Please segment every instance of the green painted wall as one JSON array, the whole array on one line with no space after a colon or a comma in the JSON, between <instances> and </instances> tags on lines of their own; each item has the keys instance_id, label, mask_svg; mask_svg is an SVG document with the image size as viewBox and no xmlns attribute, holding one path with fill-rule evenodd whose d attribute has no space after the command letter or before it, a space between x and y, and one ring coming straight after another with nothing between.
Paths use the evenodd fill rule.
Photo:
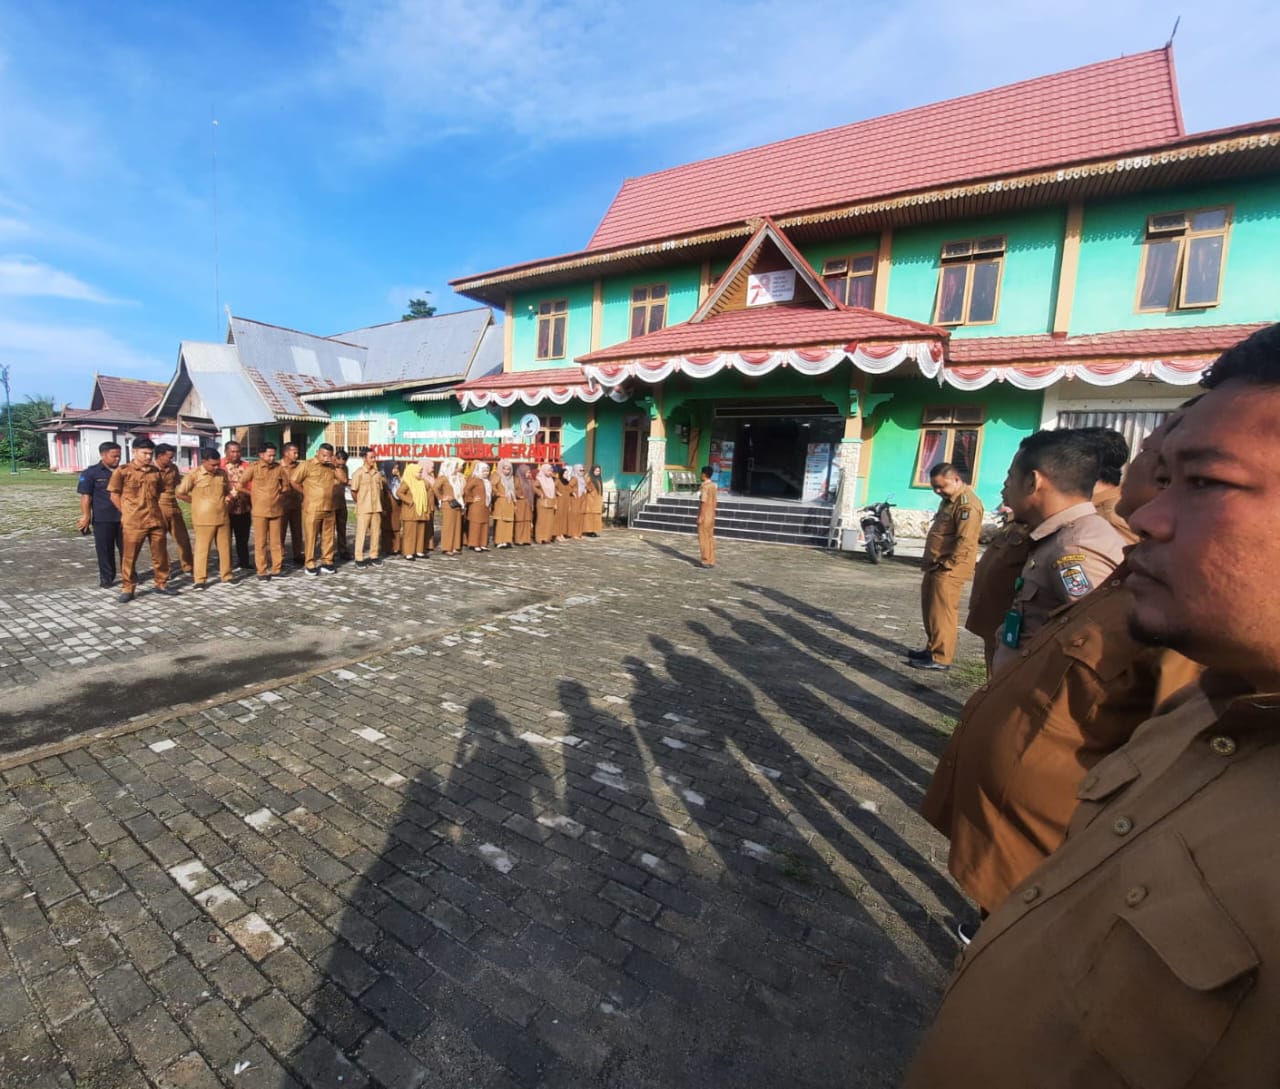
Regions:
<instances>
[{"instance_id":1,"label":"green painted wall","mask_svg":"<svg viewBox=\"0 0 1280 1089\"><path fill-rule=\"evenodd\" d=\"M413 403L405 401L401 394L392 394L377 398L362 398L349 401L328 401L325 406L334 421L370 420L370 443L379 445L388 441L387 421L396 420L397 441L408 442L426 441L403 438L407 433L414 431L457 429L464 425L478 425L490 430L501 426L500 410L485 408L463 411L455 397L440 401ZM313 456L323 439L323 426L313 424L314 434L309 436L307 456Z\"/></svg>"},{"instance_id":2,"label":"green painted wall","mask_svg":"<svg viewBox=\"0 0 1280 1089\"><path fill-rule=\"evenodd\" d=\"M668 283L668 305L666 324L671 325L688 320L697 308L701 265L647 271L634 275L604 280L602 290L602 315L600 348L630 339L630 320L631 292L636 287Z\"/></svg>"},{"instance_id":3,"label":"green painted wall","mask_svg":"<svg viewBox=\"0 0 1280 1089\"><path fill-rule=\"evenodd\" d=\"M1066 218L1065 207L1012 216L989 217L899 230L895 235L887 307L889 313L923 322L932 322L940 268L940 249L945 242L1005 234L1007 247L995 323L987 325L955 327L951 335L956 338L1044 333L1051 329L1056 296L1059 263Z\"/></svg>"},{"instance_id":4,"label":"green painted wall","mask_svg":"<svg viewBox=\"0 0 1280 1089\"><path fill-rule=\"evenodd\" d=\"M893 393L893 399L879 406L871 417L873 439L869 476L864 445L862 472L867 477L865 501L877 501L891 494L903 508L928 509L936 505L937 499L927 487L914 487L912 479L918 452L923 408L927 405L983 404L988 408L974 486L988 511L998 506L1005 475L1020 440L1040 428L1042 393L1021 390L1003 383L994 383L982 390L965 392L919 380L875 380L873 394Z\"/></svg>"},{"instance_id":5,"label":"green painted wall","mask_svg":"<svg viewBox=\"0 0 1280 1089\"><path fill-rule=\"evenodd\" d=\"M593 280L578 284L560 285L532 292L521 293L514 296L513 324L513 349L512 370L521 371L575 366L574 359L590 351L590 333L593 290ZM537 313L540 302L567 298L569 316L566 332L566 351L564 358L551 360L537 360Z\"/></svg>"},{"instance_id":6,"label":"green painted wall","mask_svg":"<svg viewBox=\"0 0 1280 1089\"><path fill-rule=\"evenodd\" d=\"M811 244L802 248L802 254L817 274L821 277L822 267L827 259L855 254L878 252L879 242L879 234L862 234L846 239L829 242Z\"/></svg>"},{"instance_id":7,"label":"green painted wall","mask_svg":"<svg viewBox=\"0 0 1280 1089\"><path fill-rule=\"evenodd\" d=\"M1070 323L1071 334L1085 334L1119 329L1245 323L1276 320L1280 315L1280 296L1275 275L1277 256L1280 252L1280 177L1247 181L1239 181L1138 196L1101 205L1087 205L1084 210L1079 272ZM1217 307L1181 311L1138 313L1135 308L1146 221L1149 215L1225 204L1234 206L1233 223L1228 242L1221 301Z\"/></svg>"}]
</instances>

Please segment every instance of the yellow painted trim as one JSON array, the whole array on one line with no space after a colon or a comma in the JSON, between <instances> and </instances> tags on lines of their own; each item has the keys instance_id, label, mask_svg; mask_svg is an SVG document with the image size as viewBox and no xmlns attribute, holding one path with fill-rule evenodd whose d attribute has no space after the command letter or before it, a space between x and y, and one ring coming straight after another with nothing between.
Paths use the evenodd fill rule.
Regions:
<instances>
[{"instance_id":1,"label":"yellow painted trim","mask_svg":"<svg viewBox=\"0 0 1280 1089\"><path fill-rule=\"evenodd\" d=\"M505 303L504 310L503 351L503 365L502 369L504 373L513 371L514 321L514 300L513 296L508 296Z\"/></svg>"},{"instance_id":2,"label":"yellow painted trim","mask_svg":"<svg viewBox=\"0 0 1280 1089\"><path fill-rule=\"evenodd\" d=\"M655 412L650 418L650 439L657 439L666 440L665 422L663 415L663 402L662 391L659 387L654 393L655 403Z\"/></svg>"},{"instance_id":3,"label":"yellow painted trim","mask_svg":"<svg viewBox=\"0 0 1280 1089\"><path fill-rule=\"evenodd\" d=\"M888 313L888 293L890 273L892 261L893 229L885 227L881 232L877 256L873 298L873 309L882 313Z\"/></svg>"},{"instance_id":4,"label":"yellow painted trim","mask_svg":"<svg viewBox=\"0 0 1280 1089\"><path fill-rule=\"evenodd\" d=\"M588 406L588 412L585 437L586 447L585 463L588 471L595 462L595 449L597 434L597 405L591 402Z\"/></svg>"},{"instance_id":5,"label":"yellow painted trim","mask_svg":"<svg viewBox=\"0 0 1280 1089\"><path fill-rule=\"evenodd\" d=\"M1082 234L1083 206L1082 202L1072 202L1068 207L1065 229L1053 326L1053 332L1066 334L1069 330L1078 273Z\"/></svg>"},{"instance_id":6,"label":"yellow painted trim","mask_svg":"<svg viewBox=\"0 0 1280 1089\"><path fill-rule=\"evenodd\" d=\"M701 267L699 280L698 303L700 307L707 297L711 288L711 263L709 259L703 261Z\"/></svg>"},{"instance_id":7,"label":"yellow painted trim","mask_svg":"<svg viewBox=\"0 0 1280 1089\"><path fill-rule=\"evenodd\" d=\"M593 352L601 346L603 303L603 280L598 278L594 281L593 288L590 333L590 348Z\"/></svg>"}]
</instances>

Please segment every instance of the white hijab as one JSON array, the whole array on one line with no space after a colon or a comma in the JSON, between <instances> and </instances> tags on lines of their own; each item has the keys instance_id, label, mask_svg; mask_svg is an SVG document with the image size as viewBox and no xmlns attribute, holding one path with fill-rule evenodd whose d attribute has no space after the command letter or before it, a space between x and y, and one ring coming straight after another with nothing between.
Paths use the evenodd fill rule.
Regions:
<instances>
[{"instance_id":1,"label":"white hijab","mask_svg":"<svg viewBox=\"0 0 1280 1089\"><path fill-rule=\"evenodd\" d=\"M446 466L442 468L442 473L448 480L453 490L455 499L461 503L465 485L465 480L461 471L463 463L461 459L454 458L447 461Z\"/></svg>"},{"instance_id":2,"label":"white hijab","mask_svg":"<svg viewBox=\"0 0 1280 1089\"><path fill-rule=\"evenodd\" d=\"M477 462L473 467L473 475L478 477L484 485L486 501L486 506L492 503L492 483L489 476L490 470L489 464L485 462Z\"/></svg>"}]
</instances>

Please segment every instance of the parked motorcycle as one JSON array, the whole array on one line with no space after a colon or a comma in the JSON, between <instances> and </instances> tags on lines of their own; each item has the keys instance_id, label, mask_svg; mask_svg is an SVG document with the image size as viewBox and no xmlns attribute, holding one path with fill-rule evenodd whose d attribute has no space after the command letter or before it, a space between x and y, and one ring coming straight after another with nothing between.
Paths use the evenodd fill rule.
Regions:
<instances>
[{"instance_id":1,"label":"parked motorcycle","mask_svg":"<svg viewBox=\"0 0 1280 1089\"><path fill-rule=\"evenodd\" d=\"M886 500L863 508L860 512L860 525L864 538L867 555L872 563L879 563L883 556L892 556L896 545L893 517L891 511L895 504Z\"/></svg>"}]
</instances>

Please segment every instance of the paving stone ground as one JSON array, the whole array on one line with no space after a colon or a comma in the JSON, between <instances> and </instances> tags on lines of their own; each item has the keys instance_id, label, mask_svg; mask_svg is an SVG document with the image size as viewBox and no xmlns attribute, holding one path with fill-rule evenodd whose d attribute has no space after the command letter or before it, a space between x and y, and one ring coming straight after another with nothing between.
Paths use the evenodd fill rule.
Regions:
<instances>
[{"instance_id":1,"label":"paving stone ground","mask_svg":"<svg viewBox=\"0 0 1280 1089\"><path fill-rule=\"evenodd\" d=\"M717 570L698 569L692 538L613 531L600 540L289 578L119 604L97 585L90 541L46 536L9 541L0 560L0 741L7 750L0 792L0 1085L32 1089L365 1087L894 1086L957 953L948 926L966 905L945 874L943 842L913 812L980 664L980 645L964 637L964 669L927 677L905 667L903 651L919 644L918 574L912 565L725 541Z\"/></svg>"}]
</instances>

